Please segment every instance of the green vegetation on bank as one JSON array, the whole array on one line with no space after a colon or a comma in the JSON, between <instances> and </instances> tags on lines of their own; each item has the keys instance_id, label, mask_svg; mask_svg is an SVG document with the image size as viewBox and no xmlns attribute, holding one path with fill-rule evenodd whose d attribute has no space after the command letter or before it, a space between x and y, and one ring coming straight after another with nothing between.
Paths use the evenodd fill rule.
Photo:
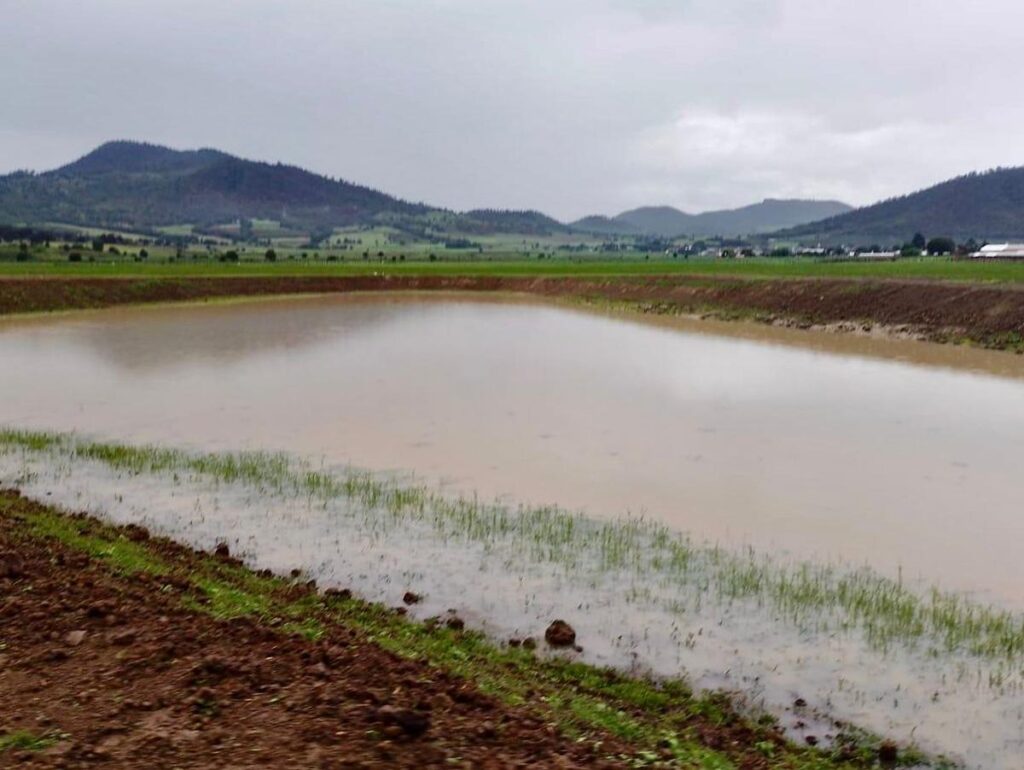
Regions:
<instances>
[{"instance_id":1,"label":"green vegetation on bank","mask_svg":"<svg viewBox=\"0 0 1024 770\"><path fill-rule=\"evenodd\" d=\"M739 715L724 695L712 694L697 695L681 682L653 682L557 658L543 659L523 648L499 647L476 632L449 629L442 624L413 622L385 607L347 596L294 590L296 581L261 575L231 562L161 547L160 541L133 539L122 529L34 504L22 498L0 497L0 514L22 522L25 536L51 538L109 565L112 571L129 576L141 572L172 578L187 608L222 618L249 616L283 633L319 638L335 623L406 658L417 659L471 681L483 691L510 704L535 711L569 737L579 741L600 742L602 735L613 735L632 749L619 760L631 767L663 766L725 770L751 766L782 770L855 770L878 766L880 739L853 731L829 749L799 747L782 740L769 719L751 721ZM0 736L0 752L7 748L42 748L52 739L18 734L5 743ZM252 462L211 461L226 474L247 477L256 469ZM926 760L915 751L903 751L892 766L923 766ZM710 732L734 737L719 748L710 748L702 737ZM24 434L25 442L41 448L48 443L44 436Z\"/></svg>"},{"instance_id":2,"label":"green vegetation on bank","mask_svg":"<svg viewBox=\"0 0 1024 770\"><path fill-rule=\"evenodd\" d=\"M1024 281L1024 262L991 262L933 257L910 258L893 261L829 261L807 257L730 259L675 259L662 256L649 259L635 255L613 259L600 257L574 258L527 259L519 255L498 253L484 257L463 257L432 261L419 259L400 262L354 259L344 261L304 260L219 262L215 260L134 262L130 260L101 260L94 262L75 262L44 260L20 262L0 259L0 277L134 277L155 278L301 276L398 275L413 276L526 276L607 277L664 275L679 276L731 276L756 279L787 278L856 278L941 280L945 281L1014 283Z\"/></svg>"},{"instance_id":3,"label":"green vegetation on bank","mask_svg":"<svg viewBox=\"0 0 1024 770\"><path fill-rule=\"evenodd\" d=\"M0 756L9 751L42 751L54 745L62 739L61 734L53 733L38 734L24 730L18 730L8 733L0 732ZM0 512L4 504L0 500Z\"/></svg>"}]
</instances>

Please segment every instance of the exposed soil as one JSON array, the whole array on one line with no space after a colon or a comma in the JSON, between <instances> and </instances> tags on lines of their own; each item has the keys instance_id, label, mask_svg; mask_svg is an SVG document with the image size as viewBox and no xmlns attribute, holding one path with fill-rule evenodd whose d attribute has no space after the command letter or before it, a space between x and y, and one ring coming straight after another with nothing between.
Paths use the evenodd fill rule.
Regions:
<instances>
[{"instance_id":1,"label":"exposed soil","mask_svg":"<svg viewBox=\"0 0 1024 770\"><path fill-rule=\"evenodd\" d=\"M1024 289L1007 285L929 281L853 279L784 279L757 280L719 277L665 276L619 277L595 279L547 277L378 275L374 276L291 276L159 279L113 278L0 278L0 314L100 307L134 303L184 301L212 298L285 294L412 290L458 290L492 292L516 292L551 297L572 297L593 300L632 303L644 312L713 314L722 317L741 317L796 326L819 326L841 331L863 330L874 326L935 341L966 341L996 349L1024 350Z\"/></svg>"},{"instance_id":2,"label":"exposed soil","mask_svg":"<svg viewBox=\"0 0 1024 770\"><path fill-rule=\"evenodd\" d=\"M164 577L117 576L104 565L53 540L32 536L9 514L0 516L0 736L19 730L62 737L43 751L0 750L0 766L156 768L424 768L428 767L535 768L613 767L591 745L575 743L525 709L512 709L479 692L473 685L420 662L402 659L335 625L317 642L285 634L249 619L223 621L183 608L179 590ZM185 558L191 553L167 541L150 541L157 550ZM616 742L609 738L602 747L603 755L615 754ZM127 537L148 538L144 530L127 528ZM0 492L9 502L17 493ZM36 504L18 500L21 509Z\"/></svg>"}]
</instances>

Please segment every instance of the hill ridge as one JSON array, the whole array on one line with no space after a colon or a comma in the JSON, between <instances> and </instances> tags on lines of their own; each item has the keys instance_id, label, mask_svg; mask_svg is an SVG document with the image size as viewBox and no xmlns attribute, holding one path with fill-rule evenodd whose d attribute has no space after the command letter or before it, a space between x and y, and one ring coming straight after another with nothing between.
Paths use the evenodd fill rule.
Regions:
<instances>
[{"instance_id":1,"label":"hill ridge","mask_svg":"<svg viewBox=\"0 0 1024 770\"><path fill-rule=\"evenodd\" d=\"M1017 239L1024 236L1024 167L999 167L985 171L965 173L911 193L892 197L864 207L819 221L780 230L773 234L781 238L816 239L826 243L853 241L907 241L917 232L932 236L946 236L963 241L973 238L979 240Z\"/></svg>"}]
</instances>

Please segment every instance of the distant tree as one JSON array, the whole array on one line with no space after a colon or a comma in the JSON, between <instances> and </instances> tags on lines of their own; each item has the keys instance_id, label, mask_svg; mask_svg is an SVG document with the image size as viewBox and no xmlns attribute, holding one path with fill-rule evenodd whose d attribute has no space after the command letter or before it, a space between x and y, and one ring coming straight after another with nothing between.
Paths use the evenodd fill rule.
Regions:
<instances>
[{"instance_id":1,"label":"distant tree","mask_svg":"<svg viewBox=\"0 0 1024 770\"><path fill-rule=\"evenodd\" d=\"M82 255L78 252L70 252L68 256L69 262L82 262Z\"/></svg>"},{"instance_id":2,"label":"distant tree","mask_svg":"<svg viewBox=\"0 0 1024 770\"><path fill-rule=\"evenodd\" d=\"M946 255L954 253L956 249L956 243L952 238L946 237L937 237L930 239L927 243L927 253L934 255Z\"/></svg>"},{"instance_id":3,"label":"distant tree","mask_svg":"<svg viewBox=\"0 0 1024 770\"><path fill-rule=\"evenodd\" d=\"M104 244L103 240L99 238L94 238L91 242L91 247L92 251L97 252L102 252Z\"/></svg>"},{"instance_id":4,"label":"distant tree","mask_svg":"<svg viewBox=\"0 0 1024 770\"><path fill-rule=\"evenodd\" d=\"M962 252L966 254L977 252L980 248L978 242L974 238L970 238L962 245Z\"/></svg>"},{"instance_id":5,"label":"distant tree","mask_svg":"<svg viewBox=\"0 0 1024 770\"><path fill-rule=\"evenodd\" d=\"M922 254L922 249L912 244L905 244L900 250L900 256L905 257L920 257Z\"/></svg>"},{"instance_id":6,"label":"distant tree","mask_svg":"<svg viewBox=\"0 0 1024 770\"><path fill-rule=\"evenodd\" d=\"M911 245L919 250L925 250L927 243L925 237L921 232L917 232L913 237L910 244Z\"/></svg>"},{"instance_id":7,"label":"distant tree","mask_svg":"<svg viewBox=\"0 0 1024 770\"><path fill-rule=\"evenodd\" d=\"M228 250L219 257L220 261L225 262L239 262L240 258L238 252L234 250Z\"/></svg>"},{"instance_id":8,"label":"distant tree","mask_svg":"<svg viewBox=\"0 0 1024 770\"><path fill-rule=\"evenodd\" d=\"M271 248L272 249L267 249L264 255L265 260L271 262L276 261L277 257L275 250Z\"/></svg>"},{"instance_id":9,"label":"distant tree","mask_svg":"<svg viewBox=\"0 0 1024 770\"><path fill-rule=\"evenodd\" d=\"M783 258L792 256L792 250L787 247L775 247L770 253L770 257L779 257Z\"/></svg>"},{"instance_id":10,"label":"distant tree","mask_svg":"<svg viewBox=\"0 0 1024 770\"><path fill-rule=\"evenodd\" d=\"M149 255L147 249L143 248L139 250L138 256L142 259L147 259Z\"/></svg>"}]
</instances>

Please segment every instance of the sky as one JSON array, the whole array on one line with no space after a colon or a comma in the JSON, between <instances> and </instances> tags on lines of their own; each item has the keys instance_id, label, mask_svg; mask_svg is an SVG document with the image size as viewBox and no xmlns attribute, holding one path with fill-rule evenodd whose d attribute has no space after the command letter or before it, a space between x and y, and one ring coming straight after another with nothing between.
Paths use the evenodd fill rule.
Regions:
<instances>
[{"instance_id":1,"label":"sky","mask_svg":"<svg viewBox=\"0 0 1024 770\"><path fill-rule=\"evenodd\" d=\"M215 147L244 157L290 163L418 201L451 208L536 208L564 220L645 205L672 205L692 212L743 205L769 197L829 198L860 205L918 189L968 171L1024 164L1024 59L1021 55L1024 6L1019 0L147 0L0 0L0 172L57 168L112 138L144 140L180 148Z\"/></svg>"}]
</instances>

